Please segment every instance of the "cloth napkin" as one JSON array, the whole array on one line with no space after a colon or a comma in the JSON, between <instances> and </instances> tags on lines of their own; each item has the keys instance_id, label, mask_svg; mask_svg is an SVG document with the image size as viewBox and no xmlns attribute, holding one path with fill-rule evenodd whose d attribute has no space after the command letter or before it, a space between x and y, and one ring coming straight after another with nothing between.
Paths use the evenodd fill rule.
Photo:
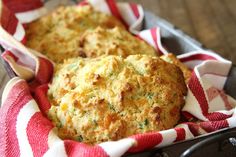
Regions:
<instances>
[{"instance_id":1,"label":"cloth napkin","mask_svg":"<svg viewBox=\"0 0 236 157\"><path fill-rule=\"evenodd\" d=\"M24 24L32 21L44 15L58 5L63 4L68 4L67 0L52 0L48 1L34 0L1 0L0 29L0 44L7 50L1 55L19 77L12 78L5 87L2 98L2 106L0 110L0 156L34 156L39 157L43 156L74 157L118 157L127 152L137 152L156 147L161 147L179 141L190 139L194 137L221 129L236 126L236 101L232 98L224 93L223 88L226 81L231 66L231 62L214 53L206 51L202 51L190 52L177 57L192 70L193 68L192 76L188 84L188 93L186 97L186 103L181 112L188 120L171 129L162 131L135 135L118 141L113 141L105 142L92 146L70 140L63 140L58 137L54 126L47 118L45 114L50 107L46 94L48 89L48 84L52 77L53 71L53 63L44 56L23 46L26 41L24 28ZM160 38L160 31L158 27L147 30L142 30L142 24L144 17L144 12L141 6L131 3L117 3L112 0L90 0L81 2L77 7L82 7L90 3L95 9L105 13L114 15L124 23L130 31L153 46L160 55L168 53L162 45Z\"/></svg>"}]
</instances>

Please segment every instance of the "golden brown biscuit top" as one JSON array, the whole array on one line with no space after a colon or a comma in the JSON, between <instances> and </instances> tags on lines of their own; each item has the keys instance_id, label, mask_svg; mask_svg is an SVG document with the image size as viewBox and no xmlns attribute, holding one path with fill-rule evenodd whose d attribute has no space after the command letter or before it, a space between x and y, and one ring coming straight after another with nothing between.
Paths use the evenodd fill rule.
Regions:
<instances>
[{"instance_id":1,"label":"golden brown biscuit top","mask_svg":"<svg viewBox=\"0 0 236 157\"><path fill-rule=\"evenodd\" d=\"M125 57L129 55L136 54L145 54L149 55L156 56L156 52L153 47L152 47L142 40L138 39L125 29L125 26L117 19L113 16L108 15L94 10L90 5L81 7L71 6L64 6L60 7L52 13L45 16L29 24L27 29L26 27L27 46L40 52L56 63L62 63L64 59L76 57L98 57L102 55L119 55Z\"/></svg>"},{"instance_id":2,"label":"golden brown biscuit top","mask_svg":"<svg viewBox=\"0 0 236 157\"><path fill-rule=\"evenodd\" d=\"M113 16L108 15L94 10L90 5L81 7L75 6L61 6L51 13L29 24L26 29L27 46L40 52L56 63L61 62L66 58L81 56L81 51L79 48L79 44L81 36L86 30L94 29L99 26L103 28L109 29L115 27L119 27L125 29L125 26L117 19Z\"/></svg>"},{"instance_id":3,"label":"golden brown biscuit top","mask_svg":"<svg viewBox=\"0 0 236 157\"><path fill-rule=\"evenodd\" d=\"M185 81L185 82L187 85L191 77L192 73L190 69L185 65L177 58L176 57L174 54L170 53L165 55L160 56L160 58L169 63L171 63L179 67L182 71L184 75Z\"/></svg>"},{"instance_id":4,"label":"golden brown biscuit top","mask_svg":"<svg viewBox=\"0 0 236 157\"><path fill-rule=\"evenodd\" d=\"M87 57L98 57L102 55L118 55L124 57L126 57L130 55L140 54L144 54L153 56L157 56L157 53L153 47L148 44L144 41L133 36L131 33L124 29L119 27L115 27L112 29L106 29L99 27L97 27L97 28L93 30L89 30L84 33L81 39L80 45Z\"/></svg>"},{"instance_id":5,"label":"golden brown biscuit top","mask_svg":"<svg viewBox=\"0 0 236 157\"><path fill-rule=\"evenodd\" d=\"M124 59L118 56L107 56L91 59L86 59L80 58L67 60L64 64L56 65L56 70L48 92L48 97L52 106L49 112L49 117L59 129L59 133L60 137L73 139L92 144L98 143L103 141L116 140L139 133L162 130L171 128L178 123L180 113L180 109L184 103L184 96L186 93L186 88L182 72L177 66L168 63L156 57L141 55L132 55Z\"/></svg>"}]
</instances>

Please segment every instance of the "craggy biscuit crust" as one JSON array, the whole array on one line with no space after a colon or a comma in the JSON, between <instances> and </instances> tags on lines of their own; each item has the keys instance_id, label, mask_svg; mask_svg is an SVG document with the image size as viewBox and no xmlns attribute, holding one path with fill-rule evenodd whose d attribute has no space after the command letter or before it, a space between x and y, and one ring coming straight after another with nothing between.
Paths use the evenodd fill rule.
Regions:
<instances>
[{"instance_id":1,"label":"craggy biscuit crust","mask_svg":"<svg viewBox=\"0 0 236 157\"><path fill-rule=\"evenodd\" d=\"M116 27L112 29L106 29L99 27L98 27L94 30L89 30L84 33L81 39L81 47L86 55L88 57L92 57L92 58L101 56L102 55L116 55L124 57L126 57L130 55L140 54L144 54L154 56L158 55L157 54L157 53L153 47L146 43L146 42L135 37L129 32L126 30L119 27Z\"/></svg>"},{"instance_id":2,"label":"craggy biscuit crust","mask_svg":"<svg viewBox=\"0 0 236 157\"><path fill-rule=\"evenodd\" d=\"M120 27L124 29L126 27L117 19L113 16L108 15L94 10L90 5L81 7L73 6L61 6L51 13L27 25L26 30L26 35L27 39L26 46L35 50L47 56L48 58L57 63L62 62L65 58L69 58L76 57L84 55L80 48L80 42L82 34L87 30L94 29L99 26L108 29L116 27Z\"/></svg>"},{"instance_id":3,"label":"craggy biscuit crust","mask_svg":"<svg viewBox=\"0 0 236 157\"><path fill-rule=\"evenodd\" d=\"M186 84L188 84L189 80L190 80L191 76L192 73L190 69L185 65L177 58L176 57L174 54L170 53L160 56L160 58L169 63L171 63L179 67L182 71L183 72Z\"/></svg>"},{"instance_id":4,"label":"craggy biscuit crust","mask_svg":"<svg viewBox=\"0 0 236 157\"><path fill-rule=\"evenodd\" d=\"M115 140L130 136L135 134L168 129L174 127L177 123L180 117L180 110L184 103L184 97L187 91L182 72L177 66L166 62L158 58L144 55L132 55L125 58L117 56L104 56L92 59L76 58L67 60L62 64L57 65L51 85L49 86L48 97L52 106L48 112L48 116L58 128L60 138L66 138L73 139L91 144L99 143L104 141Z\"/></svg>"},{"instance_id":5,"label":"craggy biscuit crust","mask_svg":"<svg viewBox=\"0 0 236 157\"><path fill-rule=\"evenodd\" d=\"M111 54L126 57L133 54L145 54L149 55L156 56L156 52L154 48L149 45L145 42L137 38L130 33L120 21L113 16L108 15L94 10L91 6L86 6L81 7L73 6L62 6L53 12L29 24L26 29L26 35L27 39L26 46L39 52L43 54L56 63L62 63L64 59L76 57L97 57L103 55L107 55Z\"/></svg>"}]
</instances>

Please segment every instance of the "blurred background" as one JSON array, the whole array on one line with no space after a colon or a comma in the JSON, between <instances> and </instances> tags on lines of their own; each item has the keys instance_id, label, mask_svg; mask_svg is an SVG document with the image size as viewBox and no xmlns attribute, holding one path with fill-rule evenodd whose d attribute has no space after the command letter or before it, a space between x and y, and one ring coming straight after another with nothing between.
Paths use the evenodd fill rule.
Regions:
<instances>
[{"instance_id":1,"label":"blurred background","mask_svg":"<svg viewBox=\"0 0 236 157\"><path fill-rule=\"evenodd\" d=\"M232 61L236 65L236 0L119 0L117 1L139 3L143 6L145 10L148 10L161 17L166 19L171 23L179 28L189 35L202 43L206 48L211 49L219 54L224 57Z\"/></svg>"}]
</instances>

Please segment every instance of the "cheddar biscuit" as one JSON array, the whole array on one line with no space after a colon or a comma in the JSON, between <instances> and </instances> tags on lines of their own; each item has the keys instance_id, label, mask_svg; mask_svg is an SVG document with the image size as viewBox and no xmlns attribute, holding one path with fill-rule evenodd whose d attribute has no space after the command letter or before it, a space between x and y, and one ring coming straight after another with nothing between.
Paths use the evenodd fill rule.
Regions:
<instances>
[{"instance_id":1,"label":"cheddar biscuit","mask_svg":"<svg viewBox=\"0 0 236 157\"><path fill-rule=\"evenodd\" d=\"M91 144L95 144L105 141L116 140L140 133L144 133L152 131L158 131L168 129L174 127L177 123L180 117L180 110L184 103L184 97L187 91L182 72L177 66L166 62L158 58L145 55L132 55L125 58L110 55L91 59L83 58L76 58L67 60L62 64L57 65L55 71L53 79L48 91L48 99L52 105L48 113L49 117L57 127L59 132L59 136L64 139L72 139Z\"/></svg>"},{"instance_id":2,"label":"cheddar biscuit","mask_svg":"<svg viewBox=\"0 0 236 157\"><path fill-rule=\"evenodd\" d=\"M26 28L26 35L27 39L26 46L39 52L43 54L53 61L57 63L61 62L65 59L84 55L82 51L79 49L80 45L79 45L82 34L87 30L94 29L99 26L107 29L115 27L120 27L125 29L124 25L117 19L113 16L109 15L96 11L89 5L81 7L75 6L61 6L51 13L33 22L28 24Z\"/></svg>"},{"instance_id":3,"label":"cheddar biscuit","mask_svg":"<svg viewBox=\"0 0 236 157\"><path fill-rule=\"evenodd\" d=\"M56 10L49 14L29 24L26 28L26 35L27 39L26 46L39 52L43 54L56 63L62 63L64 59L72 58L77 57L98 57L102 55L119 55L125 57L129 55L136 54L145 54L149 55L156 56L155 49L142 40L137 38L127 31L124 25L117 19L113 16L102 13L94 10L92 6L88 5L88 6L79 7L75 6L61 6Z\"/></svg>"},{"instance_id":4,"label":"cheddar biscuit","mask_svg":"<svg viewBox=\"0 0 236 157\"><path fill-rule=\"evenodd\" d=\"M144 41L135 37L129 32L126 30L119 27L116 27L112 29L106 29L99 27L98 27L94 30L89 30L84 33L82 39L81 37L81 41L80 45L87 57L98 57L102 55L116 55L124 57L126 57L130 55L140 54L144 54L154 56L158 55L157 54L157 53L153 47L148 44Z\"/></svg>"}]
</instances>

